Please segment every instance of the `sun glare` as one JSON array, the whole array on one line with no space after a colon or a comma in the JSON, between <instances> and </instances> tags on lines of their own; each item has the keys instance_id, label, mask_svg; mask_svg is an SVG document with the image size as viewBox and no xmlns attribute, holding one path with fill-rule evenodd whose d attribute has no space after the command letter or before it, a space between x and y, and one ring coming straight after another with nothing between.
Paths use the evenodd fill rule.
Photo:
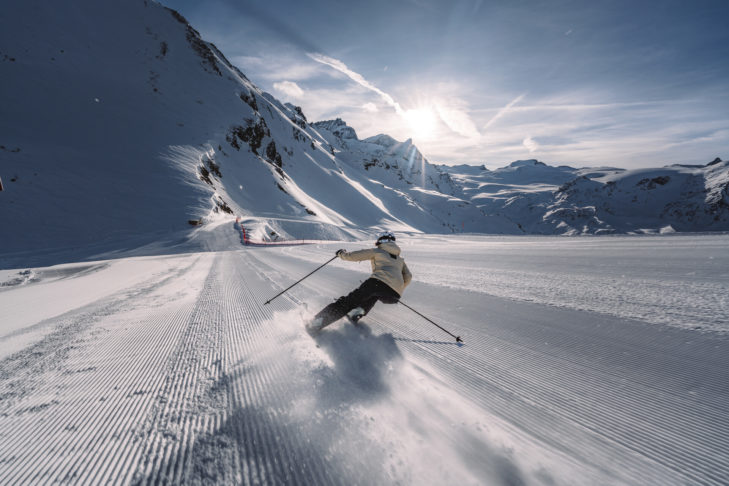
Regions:
<instances>
[{"instance_id":1,"label":"sun glare","mask_svg":"<svg viewBox=\"0 0 729 486\"><path fill-rule=\"evenodd\" d=\"M409 127L412 132L412 138L423 140L430 139L434 134L436 126L436 116L432 109L428 108L418 108L416 109L411 109L404 112L404 117L408 123Z\"/></svg>"}]
</instances>

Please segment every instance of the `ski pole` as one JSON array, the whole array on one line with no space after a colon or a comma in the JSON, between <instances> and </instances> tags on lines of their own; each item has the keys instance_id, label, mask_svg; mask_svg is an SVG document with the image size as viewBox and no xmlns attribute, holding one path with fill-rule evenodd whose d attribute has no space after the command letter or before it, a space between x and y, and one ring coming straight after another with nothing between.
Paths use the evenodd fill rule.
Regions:
<instances>
[{"instance_id":1,"label":"ski pole","mask_svg":"<svg viewBox=\"0 0 729 486\"><path fill-rule=\"evenodd\" d=\"M397 301L404 306L417 314L425 319L429 322L445 332L456 339L456 342L463 343L463 341L460 336L457 336L448 331L430 319L411 307L400 300Z\"/></svg>"},{"instance_id":2,"label":"ski pole","mask_svg":"<svg viewBox=\"0 0 729 486\"><path fill-rule=\"evenodd\" d=\"M299 283L307 278L311 275L325 266L338 257L336 254L335 256L302 278L281 292L264 303L266 305Z\"/></svg>"}]
</instances>

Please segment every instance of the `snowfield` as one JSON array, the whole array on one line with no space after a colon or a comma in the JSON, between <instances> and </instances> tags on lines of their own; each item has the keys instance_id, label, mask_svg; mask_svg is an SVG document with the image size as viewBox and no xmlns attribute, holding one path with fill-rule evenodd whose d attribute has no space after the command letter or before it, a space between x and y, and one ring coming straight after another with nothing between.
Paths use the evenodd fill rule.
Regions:
<instances>
[{"instance_id":1,"label":"snowfield","mask_svg":"<svg viewBox=\"0 0 729 486\"><path fill-rule=\"evenodd\" d=\"M464 339L463 346L403 306L378 304L358 327L338 321L313 340L303 331L302 320L367 277L370 266L336 260L267 306L264 302L331 257L337 248L359 249L370 243L339 243L148 256L0 271L0 483L191 484L592 484L725 484L729 475L729 388L725 377L729 364L729 234L579 238L454 236L402 236L399 243L415 278L402 300ZM237 237L230 222L207 235L224 247Z\"/></svg>"}]
</instances>

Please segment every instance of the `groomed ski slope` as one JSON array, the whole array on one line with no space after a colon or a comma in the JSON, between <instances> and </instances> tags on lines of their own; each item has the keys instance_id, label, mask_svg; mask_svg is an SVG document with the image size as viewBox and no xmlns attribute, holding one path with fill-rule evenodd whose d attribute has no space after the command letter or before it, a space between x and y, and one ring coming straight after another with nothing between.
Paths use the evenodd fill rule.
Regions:
<instances>
[{"instance_id":1,"label":"groomed ski slope","mask_svg":"<svg viewBox=\"0 0 729 486\"><path fill-rule=\"evenodd\" d=\"M35 269L0 270L0 350L0 484L160 484L198 483L287 484L661 484L725 484L729 475L729 350L727 318L729 287L728 235L584 238L402 237L400 242L415 279L402 300L466 340L463 346L401 305L378 305L359 328L338 321L314 340L304 332L300 321L368 276L368 265L335 261L269 305L262 303L331 257L338 247L362 248L368 243L314 245L129 258Z\"/></svg>"}]
</instances>

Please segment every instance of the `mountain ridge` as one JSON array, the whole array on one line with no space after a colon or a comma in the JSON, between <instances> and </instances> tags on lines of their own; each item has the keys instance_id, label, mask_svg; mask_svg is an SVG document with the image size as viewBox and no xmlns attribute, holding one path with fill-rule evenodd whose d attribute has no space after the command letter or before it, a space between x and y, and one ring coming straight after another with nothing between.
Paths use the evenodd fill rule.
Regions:
<instances>
[{"instance_id":1,"label":"mountain ridge","mask_svg":"<svg viewBox=\"0 0 729 486\"><path fill-rule=\"evenodd\" d=\"M465 187L470 201L488 213L499 212L518 222L525 232L539 234L563 234L568 235L587 234L725 231L729 230L729 163L718 158L705 165L675 165L651 169L590 168L554 167L535 161L517 161L505 167L491 171L475 171L457 167L439 166Z\"/></svg>"},{"instance_id":2,"label":"mountain ridge","mask_svg":"<svg viewBox=\"0 0 729 486\"><path fill-rule=\"evenodd\" d=\"M205 41L180 13L152 1L134 0L121 7L110 1L80 0L74 9L57 10L38 0L14 4L0 23L0 72L7 87L0 95L5 114L0 121L0 175L4 184L0 204L6 227L0 249L7 262L58 251L76 253L85 258L138 247L173 245L198 238L198 233L239 215L254 239L361 239L382 228L409 233L576 234L637 231L637 225L622 225L614 218L602 218L603 209L589 210L588 193L600 187L578 183L560 192L559 188L579 176L606 185L601 178L615 175L617 169L578 169L550 166L538 161L516 161L502 170L450 168L431 164L409 139L401 143L385 133L362 139L341 118L310 123L300 107L282 102L256 86L212 44ZM674 218L696 217L695 224L677 225L676 231L727 230L726 162L717 161L709 169L675 168L686 179L691 171L707 171L705 188L700 188L700 174L694 174L693 188L684 187L690 208L668 199L657 217L640 222L649 230L658 231ZM695 215L716 212L717 220Z\"/></svg>"}]
</instances>

